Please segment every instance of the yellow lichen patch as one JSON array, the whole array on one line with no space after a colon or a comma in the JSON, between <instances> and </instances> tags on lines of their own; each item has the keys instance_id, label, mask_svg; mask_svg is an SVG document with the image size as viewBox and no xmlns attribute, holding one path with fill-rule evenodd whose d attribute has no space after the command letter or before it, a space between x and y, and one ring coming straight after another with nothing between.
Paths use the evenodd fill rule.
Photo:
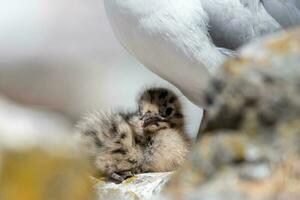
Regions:
<instances>
[{"instance_id":1,"label":"yellow lichen patch","mask_svg":"<svg viewBox=\"0 0 300 200\"><path fill-rule=\"evenodd\" d=\"M279 54L290 53L294 52L295 53L300 53L300 29L298 29L291 33L285 33L281 35L281 36L274 39L270 40L266 42L266 48L271 50L274 52Z\"/></svg>"},{"instance_id":2,"label":"yellow lichen patch","mask_svg":"<svg viewBox=\"0 0 300 200\"><path fill-rule=\"evenodd\" d=\"M266 48L269 49L270 49L278 53L283 53L288 51L289 50L290 50L289 46L290 42L292 39L291 35L286 33L282 35L281 36L281 37L274 39L276 40L271 40L266 42Z\"/></svg>"},{"instance_id":3,"label":"yellow lichen patch","mask_svg":"<svg viewBox=\"0 0 300 200\"><path fill-rule=\"evenodd\" d=\"M222 69L224 74L225 73L228 74L230 76L239 76L244 72L249 69L258 68L265 68L273 66L271 65L272 63L269 57L262 57L258 59L259 58L244 57L240 57L238 58L232 59L225 62Z\"/></svg>"},{"instance_id":4,"label":"yellow lichen patch","mask_svg":"<svg viewBox=\"0 0 300 200\"><path fill-rule=\"evenodd\" d=\"M224 72L232 76L236 76L240 74L243 70L248 68L248 67L252 62L251 58L241 57L239 58L229 60L224 63L223 68Z\"/></svg>"},{"instance_id":5,"label":"yellow lichen patch","mask_svg":"<svg viewBox=\"0 0 300 200\"><path fill-rule=\"evenodd\" d=\"M131 184L139 178L136 176L132 176L134 177L131 177L123 181L123 184Z\"/></svg>"},{"instance_id":6,"label":"yellow lichen patch","mask_svg":"<svg viewBox=\"0 0 300 200\"><path fill-rule=\"evenodd\" d=\"M79 158L69 155L65 152L57 153L50 153L40 149L31 149L33 150L20 151L12 151L1 153L3 154L2 165L0 176L0 199L3 200L60 200L80 200L84 199L87 200L92 199L93 195L91 182L88 177L89 168L84 159Z\"/></svg>"},{"instance_id":7,"label":"yellow lichen patch","mask_svg":"<svg viewBox=\"0 0 300 200\"><path fill-rule=\"evenodd\" d=\"M97 184L105 184L107 182L107 178L105 177L96 177L98 178L94 177L91 177L91 179L92 183Z\"/></svg>"}]
</instances>

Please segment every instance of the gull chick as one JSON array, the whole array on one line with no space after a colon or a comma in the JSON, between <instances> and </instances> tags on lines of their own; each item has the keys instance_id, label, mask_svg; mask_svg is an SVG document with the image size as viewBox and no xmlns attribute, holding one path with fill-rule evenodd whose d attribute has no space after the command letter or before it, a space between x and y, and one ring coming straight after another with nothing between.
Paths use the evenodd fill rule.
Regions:
<instances>
[{"instance_id":1,"label":"gull chick","mask_svg":"<svg viewBox=\"0 0 300 200\"><path fill-rule=\"evenodd\" d=\"M114 181L121 182L128 177L132 176L133 174L140 165L142 157L142 151L140 146L136 145L134 137L137 132L142 130L141 128L137 128L138 124L137 115L136 113L127 113L123 112L107 113L99 112L95 111L86 115L78 124L77 127L79 133L80 145L84 152L89 158L93 167L94 167L97 173L103 174Z\"/></svg>"},{"instance_id":2,"label":"gull chick","mask_svg":"<svg viewBox=\"0 0 300 200\"><path fill-rule=\"evenodd\" d=\"M122 112L108 113L94 112L87 115L79 122L77 126L80 138L80 142L83 149L90 159L97 172L105 173L103 174L116 182L121 182L125 179L138 173L153 172L163 172L175 170L183 163L189 150L190 142L185 131L185 123L180 101L176 95L170 90L162 88L150 88L141 93L138 99L138 111L134 112Z\"/></svg>"},{"instance_id":3,"label":"gull chick","mask_svg":"<svg viewBox=\"0 0 300 200\"><path fill-rule=\"evenodd\" d=\"M175 170L177 168L184 162L189 149L189 145L190 143L186 132L185 131L185 125L184 116L182 112L182 107L178 97L170 90L163 88L152 88L143 92L138 100L139 110L139 117L142 122L143 133L146 143L139 143L143 150L143 159L140 167L142 172L162 172Z\"/></svg>"}]
</instances>

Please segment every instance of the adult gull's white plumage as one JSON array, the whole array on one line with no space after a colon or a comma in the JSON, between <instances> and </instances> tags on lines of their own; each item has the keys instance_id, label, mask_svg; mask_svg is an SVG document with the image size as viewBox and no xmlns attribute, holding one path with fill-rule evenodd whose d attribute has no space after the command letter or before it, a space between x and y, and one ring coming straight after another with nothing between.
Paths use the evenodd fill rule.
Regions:
<instances>
[{"instance_id":1,"label":"adult gull's white plumage","mask_svg":"<svg viewBox=\"0 0 300 200\"><path fill-rule=\"evenodd\" d=\"M300 6L299 0L104 0L105 5L109 20L118 39L127 50L145 66L163 78L177 86L191 101L200 106L204 104L201 101L201 92L207 83L211 74L218 68L227 56L233 55L233 51L245 43L252 39L290 26L299 25L300 21Z\"/></svg>"}]
</instances>

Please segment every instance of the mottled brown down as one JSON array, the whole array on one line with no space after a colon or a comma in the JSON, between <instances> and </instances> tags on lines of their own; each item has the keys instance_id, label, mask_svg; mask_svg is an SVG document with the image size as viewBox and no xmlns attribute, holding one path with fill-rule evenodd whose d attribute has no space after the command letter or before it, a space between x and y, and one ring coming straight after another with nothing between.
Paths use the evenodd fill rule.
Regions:
<instances>
[{"instance_id":1,"label":"mottled brown down","mask_svg":"<svg viewBox=\"0 0 300 200\"><path fill-rule=\"evenodd\" d=\"M138 102L139 108L137 112L123 112L107 113L95 112L87 114L77 125L80 138L80 143L98 172L100 172L113 179L120 182L136 173L153 172L162 172L174 170L184 162L189 149L189 140L185 131L185 126L184 117L179 99L172 91L162 88L149 88L139 95Z\"/></svg>"}]
</instances>

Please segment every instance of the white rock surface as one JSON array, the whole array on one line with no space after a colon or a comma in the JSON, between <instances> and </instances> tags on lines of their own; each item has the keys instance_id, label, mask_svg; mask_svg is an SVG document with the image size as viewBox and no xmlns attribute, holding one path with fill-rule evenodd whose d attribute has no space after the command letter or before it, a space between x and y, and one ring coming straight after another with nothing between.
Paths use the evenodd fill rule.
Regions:
<instances>
[{"instance_id":1,"label":"white rock surface","mask_svg":"<svg viewBox=\"0 0 300 200\"><path fill-rule=\"evenodd\" d=\"M96 184L96 187L99 200L120 200L124 199L129 200L150 200L158 197L159 194L165 185L171 177L172 172L167 172L165 173L153 173L141 174L126 180L122 184L108 183L100 183Z\"/></svg>"}]
</instances>

